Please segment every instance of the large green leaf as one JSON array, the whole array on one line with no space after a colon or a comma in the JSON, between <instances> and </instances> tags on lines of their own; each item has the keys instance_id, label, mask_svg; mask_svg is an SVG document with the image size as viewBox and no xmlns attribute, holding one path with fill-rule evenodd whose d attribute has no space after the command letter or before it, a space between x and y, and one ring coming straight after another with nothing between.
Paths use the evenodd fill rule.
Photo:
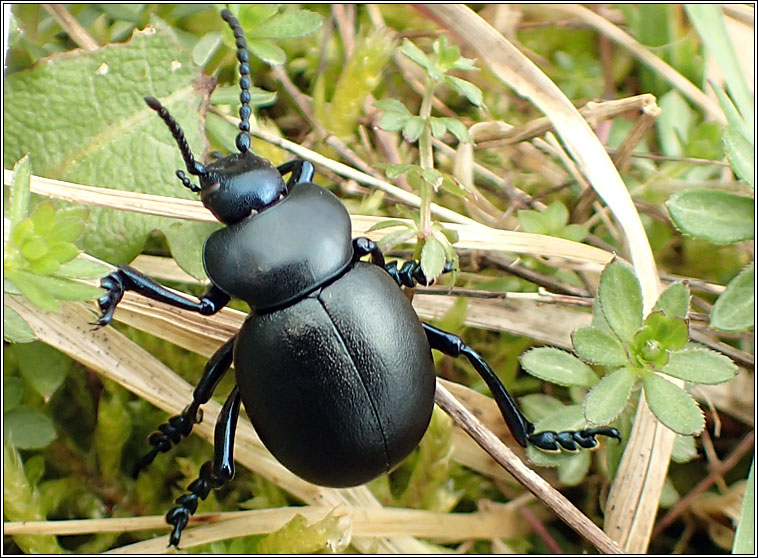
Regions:
<instances>
[{"instance_id":1,"label":"large green leaf","mask_svg":"<svg viewBox=\"0 0 758 558\"><path fill-rule=\"evenodd\" d=\"M678 228L690 235L702 238L714 243L725 244L753 238L755 225L754 213L755 208L753 199L725 191L705 189L682 191L671 196L666 204L672 219Z\"/></svg>"},{"instance_id":2,"label":"large green leaf","mask_svg":"<svg viewBox=\"0 0 758 558\"><path fill-rule=\"evenodd\" d=\"M715 304L711 313L711 326L724 331L740 331L754 326L755 314L755 307L754 303L755 291L754 266L752 263L730 281L724 293L721 294Z\"/></svg>"},{"instance_id":3,"label":"large green leaf","mask_svg":"<svg viewBox=\"0 0 758 558\"><path fill-rule=\"evenodd\" d=\"M31 153L36 174L81 184L192 199L197 197L181 186L174 173L184 165L175 142L162 120L144 104L143 96L150 95L159 99L181 125L197 157L201 158L206 147L201 135L203 125L202 110L209 93L208 80L201 80L198 68L192 63L189 52L181 48L170 31L156 21L154 30L135 33L128 43L111 45L93 51L75 50L43 60L28 70L10 74L5 80L4 165L9 166L25 153ZM149 231L166 227L172 220L92 207L89 223L79 243L86 252L114 263L129 261L139 254ZM189 250L199 259L200 245L172 246L176 250Z\"/></svg>"}]
</instances>

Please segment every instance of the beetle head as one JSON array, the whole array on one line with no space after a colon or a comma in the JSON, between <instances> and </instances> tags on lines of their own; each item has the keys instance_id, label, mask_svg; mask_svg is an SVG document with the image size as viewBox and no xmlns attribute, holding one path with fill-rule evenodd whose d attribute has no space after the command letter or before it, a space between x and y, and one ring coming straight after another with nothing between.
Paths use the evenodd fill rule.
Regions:
<instances>
[{"instance_id":1,"label":"beetle head","mask_svg":"<svg viewBox=\"0 0 758 558\"><path fill-rule=\"evenodd\" d=\"M281 175L269 161L255 155L248 150L219 159L208 165L204 174L200 175L200 193L203 204L222 222L228 225L254 215L278 201L287 194L287 188Z\"/></svg>"}]
</instances>

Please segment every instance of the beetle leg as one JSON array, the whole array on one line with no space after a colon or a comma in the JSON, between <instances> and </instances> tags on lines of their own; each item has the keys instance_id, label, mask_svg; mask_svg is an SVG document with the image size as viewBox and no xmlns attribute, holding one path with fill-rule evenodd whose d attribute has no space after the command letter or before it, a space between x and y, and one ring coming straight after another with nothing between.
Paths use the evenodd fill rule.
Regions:
<instances>
[{"instance_id":1,"label":"beetle leg","mask_svg":"<svg viewBox=\"0 0 758 558\"><path fill-rule=\"evenodd\" d=\"M311 182L315 171L313 164L311 162L299 159L294 159L296 160L289 161L277 167L277 169L282 176L288 173L292 173L287 183L288 190L293 185L305 182Z\"/></svg>"},{"instance_id":2,"label":"beetle leg","mask_svg":"<svg viewBox=\"0 0 758 558\"><path fill-rule=\"evenodd\" d=\"M400 266L397 261L386 263L383 254L376 243L367 237L359 237L353 240L354 262L366 255L370 255L371 263L384 268L396 282L398 286L415 287L417 283L428 286L434 282L427 279L422 270L420 262L411 260L405 262ZM446 273L454 270L451 262L446 262L442 272Z\"/></svg>"},{"instance_id":3,"label":"beetle leg","mask_svg":"<svg viewBox=\"0 0 758 558\"><path fill-rule=\"evenodd\" d=\"M99 327L109 324L112 320L114 311L126 291L132 290L150 299L165 303L181 309L198 312L203 315L210 315L216 313L229 302L230 296L218 289L215 285L211 285L204 295L200 297L199 302L192 300L186 296L176 293L150 279L135 269L128 266L118 266L117 270L102 278L99 285L108 291L98 299L98 304L102 314L95 324Z\"/></svg>"},{"instance_id":4,"label":"beetle leg","mask_svg":"<svg viewBox=\"0 0 758 558\"><path fill-rule=\"evenodd\" d=\"M460 337L437 328L426 323L422 323L431 347L452 357L465 356L473 366L488 386L500 410L509 429L518 443L525 448L528 442L546 451L560 451L561 447L568 451L579 451L577 445L590 450L597 445L596 435L602 435L621 440L617 429L608 427L570 431L557 432L549 431L534 433L534 426L521 411L515 401L495 373L479 354L464 343Z\"/></svg>"},{"instance_id":5,"label":"beetle leg","mask_svg":"<svg viewBox=\"0 0 758 558\"><path fill-rule=\"evenodd\" d=\"M166 515L166 522L173 526L169 542L170 546L178 547L182 531L187 524L190 516L195 513L199 502L207 497L211 490L219 488L234 477L234 469L233 450L235 434L240 408L240 394L239 389L236 385L225 403L218 417L215 429L214 440L214 459L203 464L200 470L199 477L188 486L188 492L175 500L178 505L170 510Z\"/></svg>"},{"instance_id":6,"label":"beetle leg","mask_svg":"<svg viewBox=\"0 0 758 558\"><path fill-rule=\"evenodd\" d=\"M142 469L150 465L158 454L168 452L174 444L178 444L182 438L189 435L194 425L201 421L201 415L200 406L209 401L218 384L230 367L233 359L233 350L236 336L228 341L217 350L207 363L201 378L194 390L192 402L178 415L170 417L167 422L161 424L148 438L148 442L153 446L152 450L141 458L137 463L132 476L137 477Z\"/></svg>"}]
</instances>

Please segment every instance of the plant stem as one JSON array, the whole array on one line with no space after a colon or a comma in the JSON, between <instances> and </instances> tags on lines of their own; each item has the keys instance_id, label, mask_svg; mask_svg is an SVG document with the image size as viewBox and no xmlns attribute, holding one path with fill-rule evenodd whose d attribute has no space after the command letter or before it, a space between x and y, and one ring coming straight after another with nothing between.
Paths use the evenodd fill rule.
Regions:
<instances>
[{"instance_id":1,"label":"plant stem","mask_svg":"<svg viewBox=\"0 0 758 558\"><path fill-rule=\"evenodd\" d=\"M431 115L433 95L436 84L433 80L427 78L426 84L419 115L424 119L425 123L423 131L419 139L419 152L420 166L424 169L430 169L434 168L434 164L431 129L428 120ZM421 185L420 230L421 236L425 238L431 235L431 200L433 192L428 182L422 178Z\"/></svg>"}]
</instances>

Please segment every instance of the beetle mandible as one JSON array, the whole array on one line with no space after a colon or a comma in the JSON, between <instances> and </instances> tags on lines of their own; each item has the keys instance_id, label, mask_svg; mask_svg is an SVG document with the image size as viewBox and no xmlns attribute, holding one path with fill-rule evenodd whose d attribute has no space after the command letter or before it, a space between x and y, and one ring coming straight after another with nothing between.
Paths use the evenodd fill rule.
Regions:
<instances>
[{"instance_id":1,"label":"beetle mandible","mask_svg":"<svg viewBox=\"0 0 758 558\"><path fill-rule=\"evenodd\" d=\"M220 11L235 35L240 77L240 120L235 153L203 165L196 161L179 125L156 98L145 97L146 104L165 122L177 144L189 174L199 178L198 186L180 169L176 174L184 186L200 194L203 203L225 227L210 234L203 248L203 263L211 284L199 301L173 293L130 267L123 265L100 281L107 291L98 301L101 313L97 326L108 325L125 291L132 290L148 298L205 315L215 314L235 296L247 302L252 310L239 332L212 355L188 405L181 414L168 419L147 439L153 447L137 464L136 473L189 434L200 418L200 406L209 401L218 383L234 363L237 383L223 406L216 425L213 455L165 518L173 527L169 545L178 546L182 531L201 500L234 476L233 450L235 433L241 402L263 443L284 466L305 480L324 486L345 487L363 484L398 465L415 448L428 427L434 403L435 377L431 348L453 357L465 356L488 385L509 429L522 447L530 443L548 451L596 447L596 434L620 438L614 427L562 432L537 432L487 363L457 336L420 321L400 287L428 283L418 262L386 264L378 246L368 238L352 239L350 215L334 194L311 182L315 167L305 160L294 160L277 167L250 151L250 77L249 56L243 30L230 10Z\"/></svg>"}]
</instances>

